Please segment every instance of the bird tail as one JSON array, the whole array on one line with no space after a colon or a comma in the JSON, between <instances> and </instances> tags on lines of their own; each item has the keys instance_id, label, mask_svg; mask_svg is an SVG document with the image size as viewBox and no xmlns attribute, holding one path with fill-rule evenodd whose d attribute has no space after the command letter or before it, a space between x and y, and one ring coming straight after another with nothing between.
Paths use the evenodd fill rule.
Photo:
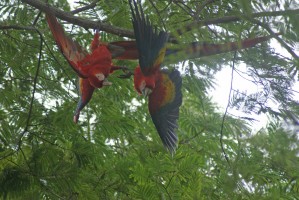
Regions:
<instances>
[{"instance_id":1,"label":"bird tail","mask_svg":"<svg viewBox=\"0 0 299 200\"><path fill-rule=\"evenodd\" d=\"M115 59L126 60L135 60L139 58L139 54L137 48L136 41L118 41L116 42L111 42L110 41L109 46L113 45L114 46L119 47L123 49L123 52L115 57Z\"/></svg>"},{"instance_id":2,"label":"bird tail","mask_svg":"<svg viewBox=\"0 0 299 200\"><path fill-rule=\"evenodd\" d=\"M172 48L174 49L169 48L166 53L167 57L166 63L167 62L175 62L202 57L207 56L209 56L228 52L250 48L258 44L266 41L272 38L274 36L271 35L267 36L259 37L247 39L241 41L231 42L220 44L212 44L200 42L194 42L182 48L183 47L177 48Z\"/></svg>"}]
</instances>

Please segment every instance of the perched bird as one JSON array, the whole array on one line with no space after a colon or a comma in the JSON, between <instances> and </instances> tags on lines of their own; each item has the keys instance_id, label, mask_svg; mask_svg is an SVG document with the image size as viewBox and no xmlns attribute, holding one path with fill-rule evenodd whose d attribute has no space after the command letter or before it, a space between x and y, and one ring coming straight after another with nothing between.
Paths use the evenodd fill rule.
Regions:
<instances>
[{"instance_id":1,"label":"perched bird","mask_svg":"<svg viewBox=\"0 0 299 200\"><path fill-rule=\"evenodd\" d=\"M179 71L175 70L165 70L160 68L166 52L166 45L169 35L167 32L163 31L158 32L158 30L153 28L149 20L145 16L141 7L134 1L129 1L132 17L132 21L136 40L136 44L139 55L139 65L134 72L134 86L138 93L148 96L148 107L152 120L165 147L172 153L175 151L178 139L176 132L177 127L178 129L177 121L179 117L179 108L182 103L182 95L181 90L182 80Z\"/></svg>"},{"instance_id":2,"label":"perched bird","mask_svg":"<svg viewBox=\"0 0 299 200\"><path fill-rule=\"evenodd\" d=\"M126 68L112 65L112 58L118 56L124 52L123 48L119 47L115 45L109 45L105 43L100 42L100 39L98 31L95 34L90 47L91 53L89 53L78 44L65 34L63 27L59 24L55 16L50 13L46 13L46 18L51 31L58 46L62 53L73 69L77 74L80 78L79 82L80 94L80 99L76 110L74 116L74 122L77 123L79 116L80 112L90 100L95 88L100 88L104 86L108 86L113 84L107 80L107 76L115 70Z\"/></svg>"}]
</instances>

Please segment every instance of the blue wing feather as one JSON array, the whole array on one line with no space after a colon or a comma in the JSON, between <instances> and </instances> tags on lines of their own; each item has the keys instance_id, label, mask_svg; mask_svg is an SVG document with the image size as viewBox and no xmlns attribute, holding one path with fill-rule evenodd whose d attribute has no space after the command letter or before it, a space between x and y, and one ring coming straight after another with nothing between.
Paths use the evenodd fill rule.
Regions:
<instances>
[{"instance_id":1,"label":"blue wing feather","mask_svg":"<svg viewBox=\"0 0 299 200\"><path fill-rule=\"evenodd\" d=\"M88 79L86 79L80 78L79 80L80 98L74 115L74 119L73 119L75 123L77 123L80 115L81 110L88 104L92 97L93 93L95 89L90 83Z\"/></svg>"},{"instance_id":2,"label":"blue wing feather","mask_svg":"<svg viewBox=\"0 0 299 200\"><path fill-rule=\"evenodd\" d=\"M178 139L176 132L176 130L178 127L177 121L179 117L179 108L182 103L182 91L181 93L182 80L179 71L175 70L171 72L165 71L167 70L162 70L162 73L167 74L169 78L173 83L175 87L175 94L174 99L158 109L158 110L154 112L150 112L153 122L162 141L164 145L170 152L174 152L176 148ZM159 87L162 87L160 82L156 84L157 90L154 89L152 93L149 97L149 105L155 100L157 95L162 95L157 92Z\"/></svg>"},{"instance_id":3,"label":"blue wing feather","mask_svg":"<svg viewBox=\"0 0 299 200\"><path fill-rule=\"evenodd\" d=\"M132 20L137 46L139 54L139 61L140 67L144 75L147 75L151 73L155 66L154 65L159 56L160 51L164 48L168 39L169 34L164 31L158 31L157 28L153 28L148 18L145 16L141 5L138 6L134 0L132 5L132 3L130 0L130 5L132 16Z\"/></svg>"}]
</instances>

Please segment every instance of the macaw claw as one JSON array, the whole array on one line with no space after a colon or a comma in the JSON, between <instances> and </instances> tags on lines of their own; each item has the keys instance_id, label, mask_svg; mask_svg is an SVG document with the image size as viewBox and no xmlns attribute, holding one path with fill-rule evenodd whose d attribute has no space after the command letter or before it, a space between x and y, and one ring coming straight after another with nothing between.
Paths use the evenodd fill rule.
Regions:
<instances>
[{"instance_id":1,"label":"macaw claw","mask_svg":"<svg viewBox=\"0 0 299 200\"><path fill-rule=\"evenodd\" d=\"M125 72L129 70L130 69L126 66L120 66L120 69L123 69L121 70Z\"/></svg>"},{"instance_id":2,"label":"macaw claw","mask_svg":"<svg viewBox=\"0 0 299 200\"><path fill-rule=\"evenodd\" d=\"M117 76L118 78L127 79L131 77L133 74L134 76L134 73L130 71L127 72L127 73Z\"/></svg>"}]
</instances>

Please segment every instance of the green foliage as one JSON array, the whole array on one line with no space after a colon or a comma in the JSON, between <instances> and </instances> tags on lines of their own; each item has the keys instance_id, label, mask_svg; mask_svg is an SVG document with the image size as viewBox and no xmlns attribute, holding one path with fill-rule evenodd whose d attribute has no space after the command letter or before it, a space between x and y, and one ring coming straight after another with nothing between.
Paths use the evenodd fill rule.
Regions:
<instances>
[{"instance_id":1,"label":"green foliage","mask_svg":"<svg viewBox=\"0 0 299 200\"><path fill-rule=\"evenodd\" d=\"M229 53L185 61L180 65L164 66L180 68L183 78L183 104L180 110L179 127L178 131L179 141L177 152L172 156L164 149L148 113L147 102L134 91L132 78L123 80L116 77L123 72L116 72L108 78L114 85L96 90L91 101L83 111L79 123L74 125L72 118L78 99L77 77L56 46L42 13L34 26L41 34L42 38L32 26L38 14L38 10L20 1L4 1L0 2L0 185L0 198L5 199L259 199L299 199L298 121L299 109L292 87L298 79L298 59L284 56L272 49L267 42L247 50L237 51L235 65L243 63L248 66L243 74L251 78L260 90L251 94L234 91L229 106L244 111L250 120L252 113L267 113L271 118L268 127L253 133L250 121L238 118L227 113L223 122L223 115L209 97L208 92L215 87L214 75L233 60L233 53ZM242 20L195 27L177 38L179 42L178 46L194 41L210 43L222 43L254 37L258 35L268 35L267 31L251 21L249 16L257 12L267 11L269 15L257 19L270 25L274 32L280 31L284 34L280 37L292 48L298 40L298 14L286 14L276 17L270 17L272 12L277 10L299 8L295 1L253 0L225 0L223 1L145 1L143 6L151 21L160 28L164 28L175 35L177 28L187 31L186 25L195 21L206 21L234 15L242 18ZM130 13L127 1L106 1L98 1L95 7L76 14L80 17L92 20L101 20L114 26L131 29ZM80 27L63 24L68 34L86 48L92 39L92 30L84 30ZM49 4L65 11L72 10L67 1L51 0ZM114 41L124 39L118 36L102 32L101 38L105 41ZM126 65L131 71L137 65L137 61L113 61L117 65ZM15 25L32 29L3 29L7 25ZM84 0L75 4L76 8L93 2ZM279 105L279 109L274 109L269 105L274 102ZM38 70L41 41L42 43L40 66ZM222 134L223 146L219 143ZM229 159L229 163L225 160L226 155Z\"/></svg>"}]
</instances>

